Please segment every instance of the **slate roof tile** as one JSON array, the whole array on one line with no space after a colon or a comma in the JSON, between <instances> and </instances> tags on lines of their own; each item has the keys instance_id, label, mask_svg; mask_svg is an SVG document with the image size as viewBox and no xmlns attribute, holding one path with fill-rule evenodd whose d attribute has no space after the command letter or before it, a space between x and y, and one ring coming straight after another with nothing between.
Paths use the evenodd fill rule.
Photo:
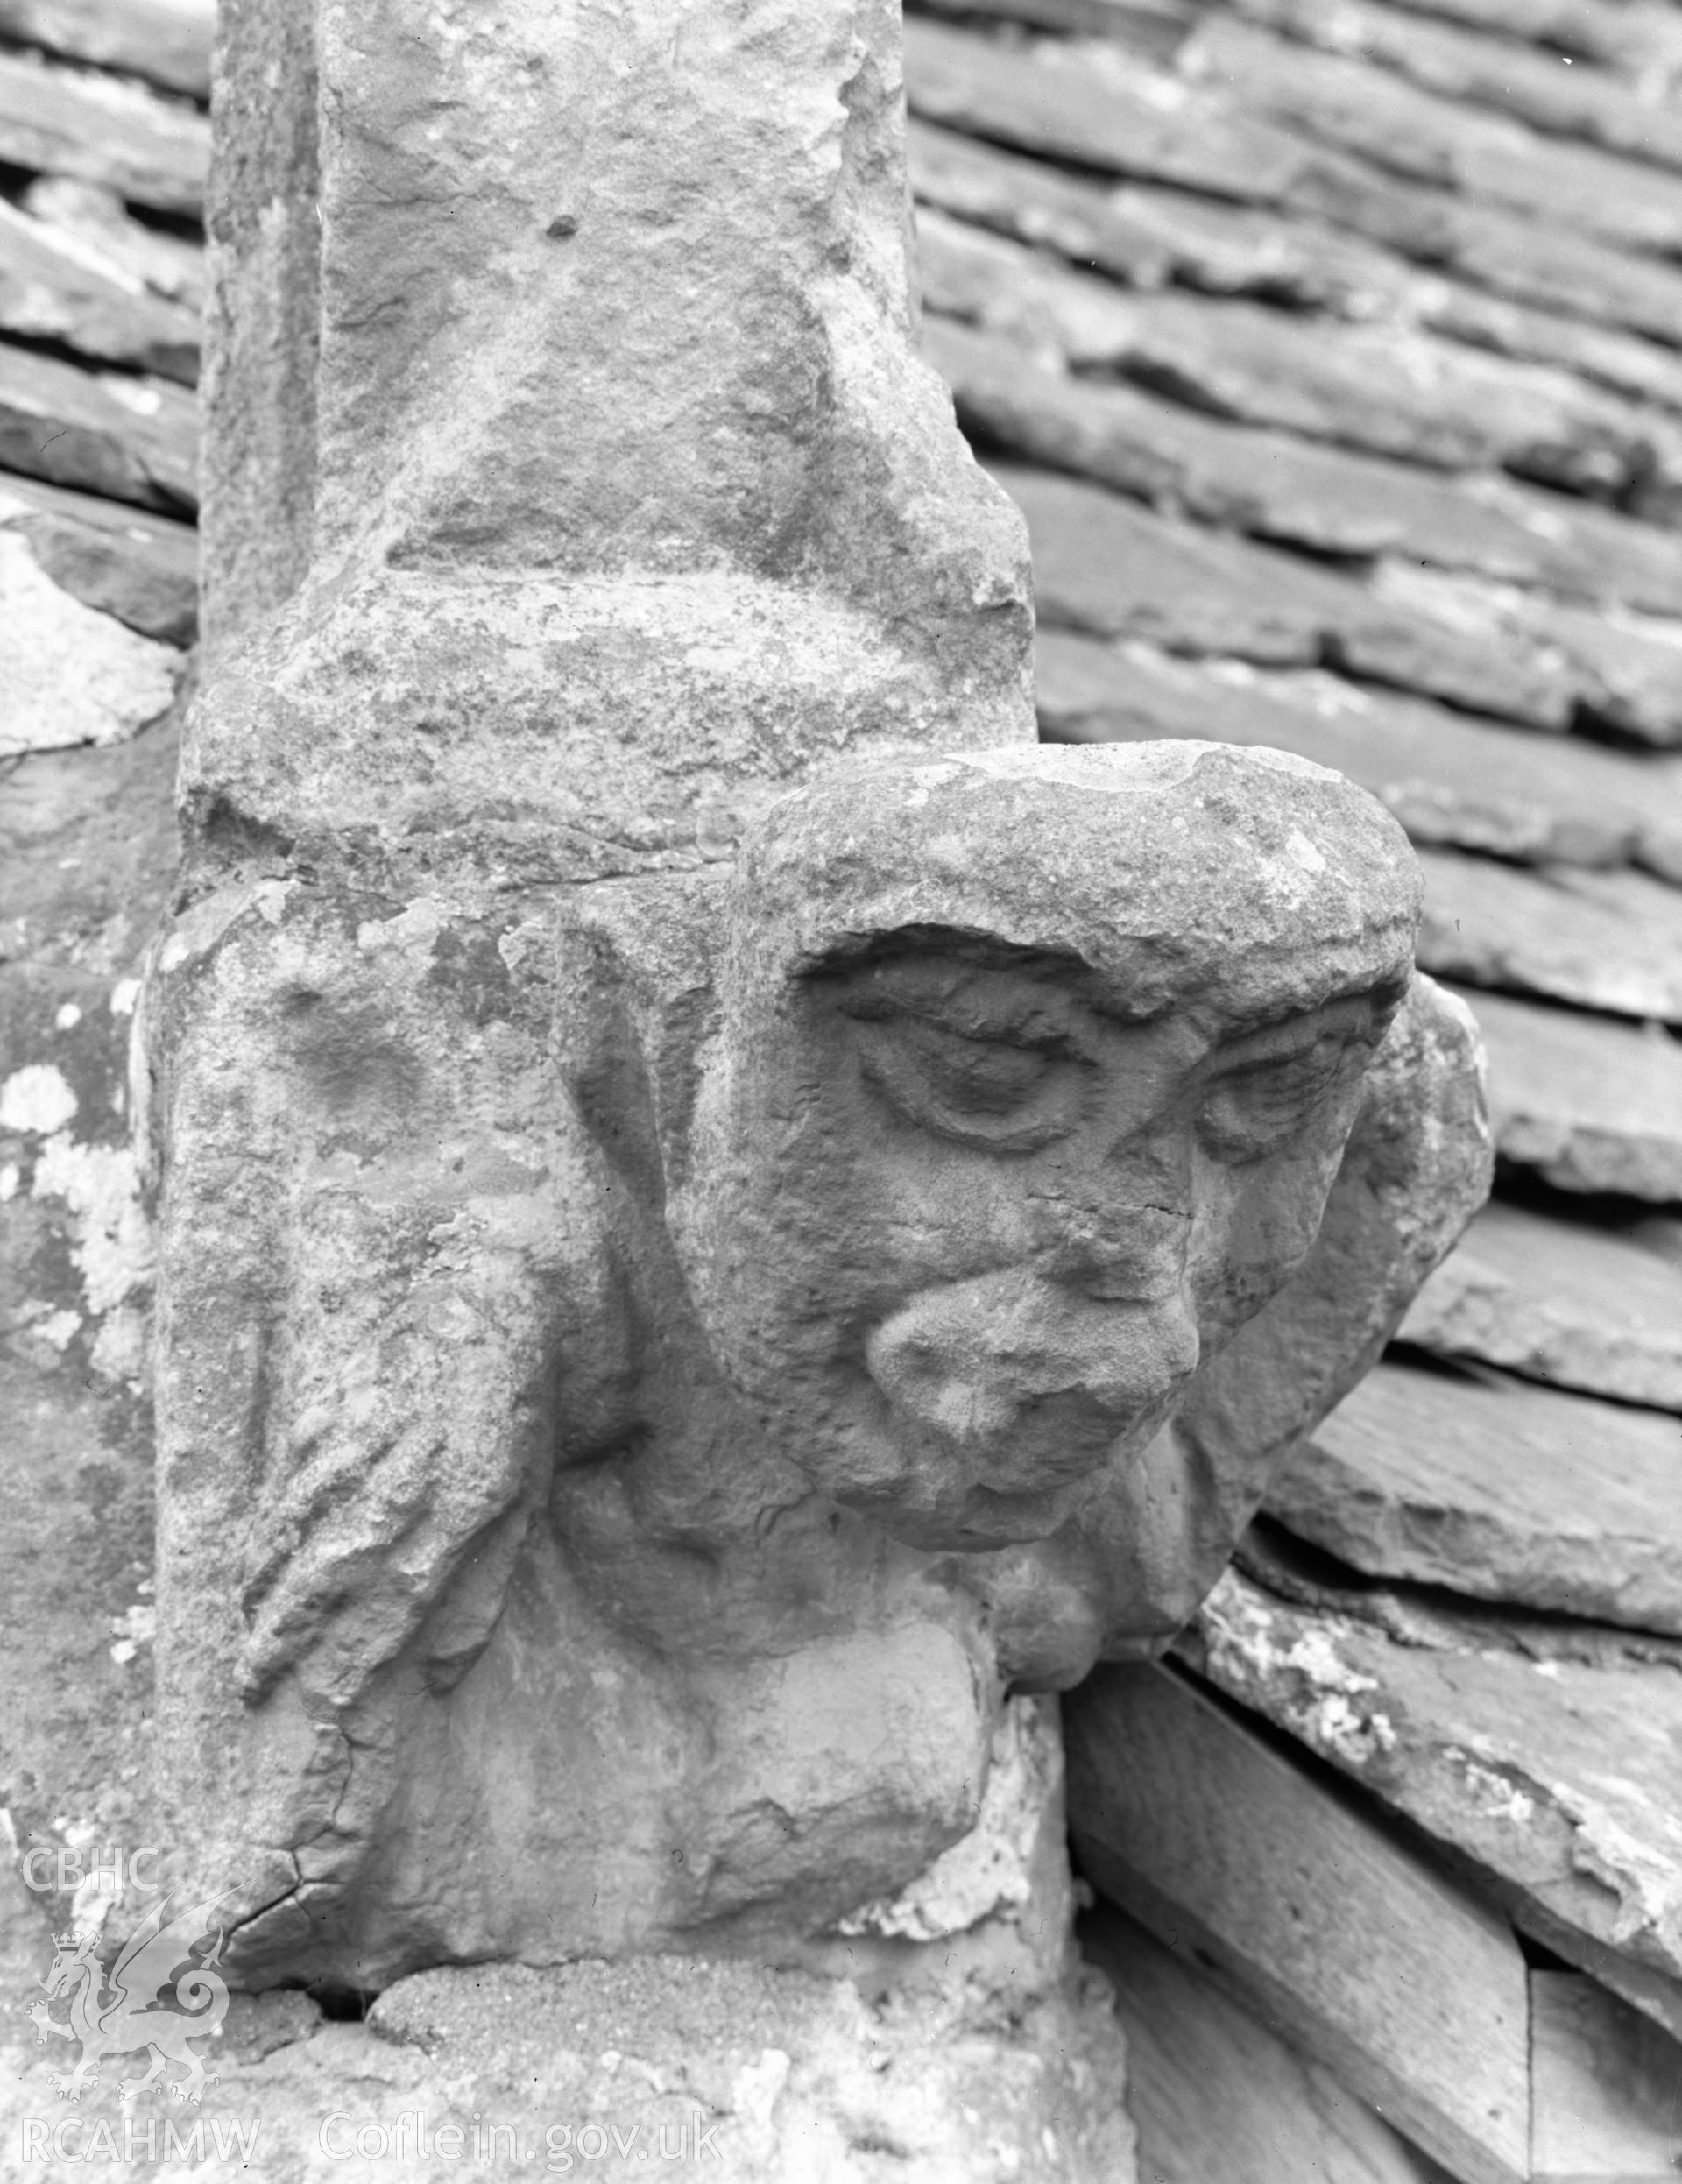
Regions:
<instances>
[{"instance_id":1,"label":"slate roof tile","mask_svg":"<svg viewBox=\"0 0 1682 2184\"><path fill-rule=\"evenodd\" d=\"M1462 715L1419 697L1356 685L1325 670L1263 672L1237 659L1177 660L1141 642L1112 644L1042 626L1036 643L1037 703L1042 735L1058 741L1142 740L1183 737L1285 747L1346 774L1381 797L1417 841L1478 851L1516 861L1604 866L1633 862L1672 880L1682 880L1682 768L1572 737L1538 739L1520 729Z\"/></svg>"},{"instance_id":2,"label":"slate roof tile","mask_svg":"<svg viewBox=\"0 0 1682 2184\"><path fill-rule=\"evenodd\" d=\"M1466 993L1488 1055L1490 1120L1501 1158L1563 1191L1634 1198L1664 1205L1682 1202L1682 1043L1661 1030L1486 992Z\"/></svg>"},{"instance_id":3,"label":"slate roof tile","mask_svg":"<svg viewBox=\"0 0 1682 2184\"><path fill-rule=\"evenodd\" d=\"M86 238L34 219L0 198L0 333L60 343L92 360L152 372L192 385L196 381L199 356L198 315L155 294L132 272Z\"/></svg>"},{"instance_id":4,"label":"slate roof tile","mask_svg":"<svg viewBox=\"0 0 1682 2184\"><path fill-rule=\"evenodd\" d=\"M1239 113L1219 94L1196 91L1170 76L1153 77L1131 58L1100 42L1074 46L1049 39L1024 50L933 22L911 17L905 25L907 93L912 113L979 137L1071 164L1254 204L1281 202L1292 182L1318 157L1280 126Z\"/></svg>"},{"instance_id":5,"label":"slate roof tile","mask_svg":"<svg viewBox=\"0 0 1682 2184\"><path fill-rule=\"evenodd\" d=\"M29 170L83 180L110 188L124 199L166 213L197 216L202 209L209 153L209 121L195 109L115 79L65 68L26 56L0 52L0 160Z\"/></svg>"},{"instance_id":6,"label":"slate roof tile","mask_svg":"<svg viewBox=\"0 0 1682 2184\"><path fill-rule=\"evenodd\" d=\"M1413 1303L1400 1332L1402 1339L1442 1355L1480 1359L1544 1383L1682 1411L1682 1255L1664 1249L1682 1243L1682 1226L1661 1221L1636 1222L1615 1229L1496 1200L1485 1208ZM1682 1468L1682 1427L1672 1438L1675 1464Z\"/></svg>"},{"instance_id":7,"label":"slate roof tile","mask_svg":"<svg viewBox=\"0 0 1682 2184\"><path fill-rule=\"evenodd\" d=\"M1445 848L1420 849L1426 876L1424 914L1417 946L1419 962L1433 972L1499 990L1537 994L1613 1014L1682 1024L1682 890L1636 870L1596 871L1561 866L1529 870Z\"/></svg>"},{"instance_id":8,"label":"slate roof tile","mask_svg":"<svg viewBox=\"0 0 1682 2184\"><path fill-rule=\"evenodd\" d=\"M920 229L925 300L931 309L1001 329L1085 373L1111 372L1162 392L1195 410L1451 471L1500 467L1523 477L1608 499L1677 490L1682 480L1682 427L1668 413L1639 406L1553 366L1495 357L1484 349L1444 339L1404 321L1372 324L1311 320L1254 303L1170 293L1128 295L1110 282L1069 270L1014 243L931 216Z\"/></svg>"},{"instance_id":9,"label":"slate roof tile","mask_svg":"<svg viewBox=\"0 0 1682 2184\"><path fill-rule=\"evenodd\" d=\"M90 245L102 260L111 260L152 294L184 306L197 315L204 301L204 246L190 227L184 231L136 218L116 192L102 185L66 177L40 175L29 183L20 200L21 209L54 231Z\"/></svg>"},{"instance_id":10,"label":"slate roof tile","mask_svg":"<svg viewBox=\"0 0 1682 2184\"><path fill-rule=\"evenodd\" d=\"M1492 1371L1455 1375L1382 1362L1291 1458L1269 1490L1269 1512L1296 1533L1368 1575L1442 1587L1471 1598L1510 1603L1666 1634L1682 1634L1682 1496L1676 1490L1682 1430L1670 1413L1553 1391Z\"/></svg>"},{"instance_id":11,"label":"slate roof tile","mask_svg":"<svg viewBox=\"0 0 1682 2184\"><path fill-rule=\"evenodd\" d=\"M207 104L210 88L210 55L215 26L215 0L0 0L0 38L91 66L140 76L164 88Z\"/></svg>"},{"instance_id":12,"label":"slate roof tile","mask_svg":"<svg viewBox=\"0 0 1682 2184\"><path fill-rule=\"evenodd\" d=\"M1109 638L1138 638L1184 655L1229 656L1271 666L1341 665L1362 678L1440 696L1474 710L1563 731L1572 719L1580 685L1564 653L1490 643L1490 631L1466 628L1427 608L1388 602L1356 578L1269 548L1161 516L1125 498L1069 477L999 463L994 470L1028 517L1041 622Z\"/></svg>"},{"instance_id":13,"label":"slate roof tile","mask_svg":"<svg viewBox=\"0 0 1682 2184\"><path fill-rule=\"evenodd\" d=\"M1483 472L1454 477L1198 414L1148 390L1073 378L1010 340L954 321L931 316L925 322L923 350L953 389L961 422L985 442L1225 527L1326 556L1353 559L1392 554L1572 598L1622 602L1660 614L1682 615L1682 556L1672 540L1612 510Z\"/></svg>"},{"instance_id":14,"label":"slate roof tile","mask_svg":"<svg viewBox=\"0 0 1682 2184\"><path fill-rule=\"evenodd\" d=\"M1682 168L1682 117L1647 94L1647 88L1592 66L1562 67L1560 51L1527 50L1371 0L1235 0L1236 12L1304 43L1377 63L1424 90L1520 119L1544 133L1578 138L1664 166ZM1656 39L1655 62L1668 74L1682 64L1682 43L1672 34ZM1562 20L1558 29L1569 34L1576 25Z\"/></svg>"},{"instance_id":15,"label":"slate roof tile","mask_svg":"<svg viewBox=\"0 0 1682 2184\"><path fill-rule=\"evenodd\" d=\"M1416 88L1398 77L1341 53L1323 53L1247 24L1224 11L1210 11L1180 55L1181 72L1190 81L1226 90L1235 104L1302 131L1317 141L1389 169L1407 180L1459 192L1584 231L1623 250L1673 251L1682 239L1682 175L1591 145L1542 138L1511 119Z\"/></svg>"},{"instance_id":16,"label":"slate roof tile","mask_svg":"<svg viewBox=\"0 0 1682 2184\"><path fill-rule=\"evenodd\" d=\"M166 512L194 510L197 498L197 414L191 393L169 380L88 372L51 356L0 343L0 468Z\"/></svg>"},{"instance_id":17,"label":"slate roof tile","mask_svg":"<svg viewBox=\"0 0 1682 2184\"><path fill-rule=\"evenodd\" d=\"M1682 1688L1674 1643L1474 1612L1457 1616L1381 1593L1310 1602L1284 1599L1239 1571L1226 1573L1180 1649L1226 1695L1264 1715L1456 1855L1529 1932L1682 2033L1682 1828L1675 1801L1677 1753L1682 1743Z\"/></svg>"},{"instance_id":18,"label":"slate roof tile","mask_svg":"<svg viewBox=\"0 0 1682 2184\"><path fill-rule=\"evenodd\" d=\"M1539 46L1551 54L1593 60L1658 89L1682 73L1682 21L1664 0L1395 0L1395 4L1417 19L1446 21L1497 35L1500 39ZM1281 18L1288 10L1306 18L1312 9L1334 20L1338 0L1279 0Z\"/></svg>"},{"instance_id":19,"label":"slate roof tile","mask_svg":"<svg viewBox=\"0 0 1682 2184\"><path fill-rule=\"evenodd\" d=\"M908 91L914 114L977 138L1065 164L1247 206L1312 216L1427 265L1449 269L1516 301L1564 310L1682 344L1682 270L1608 245L1606 237L1526 216L1532 209L1481 194L1474 198L1401 177L1375 162L1374 138L1350 122L1354 152L1315 141L1246 111L1242 83L1229 99L1219 88L1147 69L1120 52L1045 40L1027 51L915 18L907 23ZM1312 57L1296 50L1271 70L1276 75ZM1629 177L1615 161L1608 176L1622 194Z\"/></svg>"},{"instance_id":20,"label":"slate roof tile","mask_svg":"<svg viewBox=\"0 0 1682 2184\"><path fill-rule=\"evenodd\" d=\"M114 618L141 634L181 647L192 643L197 626L198 541L194 527L165 516L0 470L0 530L11 529L26 540L32 557L52 581L73 597Z\"/></svg>"},{"instance_id":21,"label":"slate roof tile","mask_svg":"<svg viewBox=\"0 0 1682 2184\"><path fill-rule=\"evenodd\" d=\"M1320 1750L1301 1684L1233 1637L1257 1608L1310 1654L1343 1648L1399 1739L1368 1785L1459 1854L1523 1924L1681 2030L1674 1902L1640 1890L1682 1864L1654 1785L1673 1671L1632 1636L1523 1622L1527 1605L1676 1629L1668 1459L1678 1393L1669 1298L1682 1274L1682 1223L1629 1210L1682 1205L1682 1042L1642 1015L1682 1019L1682 760L1664 754L1682 723L1682 13L1648 0L943 0L905 38L929 356L955 387L961 421L1028 509L1035 540L1042 732L1062 739L1205 735L1297 749L1371 786L1422 845L1431 892L1423 957L1460 975L1485 1037L1502 1192L1415 1309L1409 1340L1506 1369L1451 1377L1400 1356L1353 1396L1280 1487L1275 1513L1395 1591L1292 1606L1232 1578L1204 1622L1202 1665L1233 1695ZM31 180L0 201L0 543L26 579L173 647L192 636L195 434L187 314L201 301L208 6L196 0L0 0L0 160ZM8 779L2 943L34 947L67 843L99 865L102 925L74 940L74 960L114 965L154 914L128 851L142 807L150 870L166 865L169 741L157 731L131 746L32 757ZM1534 1807L1502 1820L1463 1756L1476 1737ZM1418 1581L1488 1599L1476 1624L1425 1613Z\"/></svg>"}]
</instances>

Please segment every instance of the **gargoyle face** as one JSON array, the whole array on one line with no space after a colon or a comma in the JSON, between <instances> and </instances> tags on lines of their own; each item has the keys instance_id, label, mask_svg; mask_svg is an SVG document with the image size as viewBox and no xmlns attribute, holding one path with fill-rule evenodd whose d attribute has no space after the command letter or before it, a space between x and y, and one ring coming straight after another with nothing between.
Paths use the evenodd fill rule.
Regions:
<instances>
[{"instance_id":1,"label":"gargoyle face","mask_svg":"<svg viewBox=\"0 0 1682 2184\"><path fill-rule=\"evenodd\" d=\"M1094 1472L1125 1460L1159 1428L1198 1364L1288 1279L1313 1240L1354 1111L1365 1062L1390 1012L1372 993L1257 1021L1196 1000L1141 1021L1129 1012L1127 991L1074 958L1035 956L953 937L816 977L809 986L809 1053L789 1058L809 1090L809 1193L830 1207L830 1244L820 1320L834 1378L832 1438L820 1475L836 1499L876 1514L898 1535L928 1546L979 1548L1042 1536L1072 1512Z\"/></svg>"},{"instance_id":2,"label":"gargoyle face","mask_svg":"<svg viewBox=\"0 0 1682 2184\"><path fill-rule=\"evenodd\" d=\"M1364 1068L1406 987L1416 884L1385 816L1338 778L1289 760L1184 746L1021 753L894 769L795 798L747 875L724 1039L705 1100L689 1219L691 1283L725 1370L773 1438L825 1493L915 1546L974 1552L1048 1537L1160 1430L1202 1362L1287 1282L1313 1242L1360 1099Z\"/></svg>"}]
</instances>

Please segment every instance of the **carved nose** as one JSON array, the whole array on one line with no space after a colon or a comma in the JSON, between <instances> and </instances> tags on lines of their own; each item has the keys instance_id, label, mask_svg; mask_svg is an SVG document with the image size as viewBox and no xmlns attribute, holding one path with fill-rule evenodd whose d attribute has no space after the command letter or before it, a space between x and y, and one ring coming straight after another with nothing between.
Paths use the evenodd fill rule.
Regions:
<instances>
[{"instance_id":1,"label":"carved nose","mask_svg":"<svg viewBox=\"0 0 1682 2184\"><path fill-rule=\"evenodd\" d=\"M1199 1347L1197 1329L1176 1283L1170 1296L1144 1302L1099 1299L1049 1278L1036 1266L1014 1268L924 1290L870 1334L865 1351L871 1376L897 1410L959 1446L979 1452L1010 1438L1028 1417L1057 1416L1084 1461L1178 1386L1196 1367Z\"/></svg>"},{"instance_id":2,"label":"carved nose","mask_svg":"<svg viewBox=\"0 0 1682 2184\"><path fill-rule=\"evenodd\" d=\"M1035 1269L1048 1279L1100 1302L1145 1305L1166 1304L1180 1294L1191 1233L1189 1215L1170 1206L1141 1205L1091 1209L1078 1206L1060 1208L1056 1238L1035 1256Z\"/></svg>"}]
</instances>

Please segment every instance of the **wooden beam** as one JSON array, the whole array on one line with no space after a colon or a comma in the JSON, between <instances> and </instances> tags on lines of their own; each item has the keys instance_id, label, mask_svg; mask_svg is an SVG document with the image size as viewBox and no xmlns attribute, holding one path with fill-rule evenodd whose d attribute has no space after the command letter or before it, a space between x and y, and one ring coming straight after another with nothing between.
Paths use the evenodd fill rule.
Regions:
<instances>
[{"instance_id":1,"label":"wooden beam","mask_svg":"<svg viewBox=\"0 0 1682 2184\"><path fill-rule=\"evenodd\" d=\"M1530 1976L1531 2023L1532 2177L1537 2184L1672 2184L1682 2165L1682 2045L1598 1983L1580 1974L1535 1971Z\"/></svg>"},{"instance_id":2,"label":"wooden beam","mask_svg":"<svg viewBox=\"0 0 1682 2184\"><path fill-rule=\"evenodd\" d=\"M1212 1974L1163 1946L1146 1928L1111 1905L1103 1905L1082 1923L1083 1954L1109 1978L1127 2043L1127 2106L1139 2135L1139 2176L1151 2184L1448 2184L1444 2173L1350 2093L1325 2067L1295 2049Z\"/></svg>"},{"instance_id":3,"label":"wooden beam","mask_svg":"<svg viewBox=\"0 0 1682 2184\"><path fill-rule=\"evenodd\" d=\"M1348 1797L1283 1756L1178 1675L1154 1666L1105 1668L1066 1700L1071 1830L1086 1872L1099 1888L1174 1948L1193 1951L1255 1999L1271 2023L1466 2184L1516 2184L1529 2173L1528 2000L1524 1962L1505 1923L1356 1808Z\"/></svg>"}]
</instances>

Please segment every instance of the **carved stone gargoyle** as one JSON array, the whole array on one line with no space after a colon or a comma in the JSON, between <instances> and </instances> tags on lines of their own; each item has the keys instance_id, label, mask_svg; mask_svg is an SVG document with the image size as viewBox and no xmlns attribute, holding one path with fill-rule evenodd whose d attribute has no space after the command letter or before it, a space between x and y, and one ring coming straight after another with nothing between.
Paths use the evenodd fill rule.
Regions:
<instances>
[{"instance_id":1,"label":"carved stone gargoyle","mask_svg":"<svg viewBox=\"0 0 1682 2184\"><path fill-rule=\"evenodd\" d=\"M1025 539L911 348L894 0L640 0L620 17L511 0L490 27L407 6L322 10L312 43L265 4L227 11L220 109L292 146L222 170L210 441L213 663L184 757L185 890L145 1001L162 1161L158 1778L179 1863L230 1898L231 1974L372 1988L423 1964L689 1949L820 1961L837 1935L957 1933L980 1910L894 1911L972 1837L1030 1716L1055 1745L1053 1694L1104 1659L1162 1644L1214 1580L1281 1455L1364 1371L1488 1186L1470 1021L1410 968L1419 875L1397 826L1344 780L1283 754L1187 744L1064 751L1032 741ZM317 327L314 364L280 335Z\"/></svg>"},{"instance_id":2,"label":"carved stone gargoyle","mask_svg":"<svg viewBox=\"0 0 1682 2184\"><path fill-rule=\"evenodd\" d=\"M774 803L731 869L593 887L510 933L463 926L425 901L357 918L279 885L178 953L173 976L201 1005L190 1038L241 1056L265 1109L240 1115L243 1175L222 1179L280 1304L261 1364L262 1438L237 1496L238 1627L224 1700L249 1729L216 1802L251 1832L216 1835L223 1865L248 1881L247 1962L369 1984L424 1961L674 1947L789 1948L909 1883L975 1820L1004 1695L1055 1690L1172 1634L1218 1574L1282 1453L1361 1375L1488 1184L1469 1021L1410 965L1418 871L1399 829L1363 791L1285 754L1177 744L997 751L859 765ZM175 1515L207 1501L178 1477Z\"/></svg>"}]
</instances>

